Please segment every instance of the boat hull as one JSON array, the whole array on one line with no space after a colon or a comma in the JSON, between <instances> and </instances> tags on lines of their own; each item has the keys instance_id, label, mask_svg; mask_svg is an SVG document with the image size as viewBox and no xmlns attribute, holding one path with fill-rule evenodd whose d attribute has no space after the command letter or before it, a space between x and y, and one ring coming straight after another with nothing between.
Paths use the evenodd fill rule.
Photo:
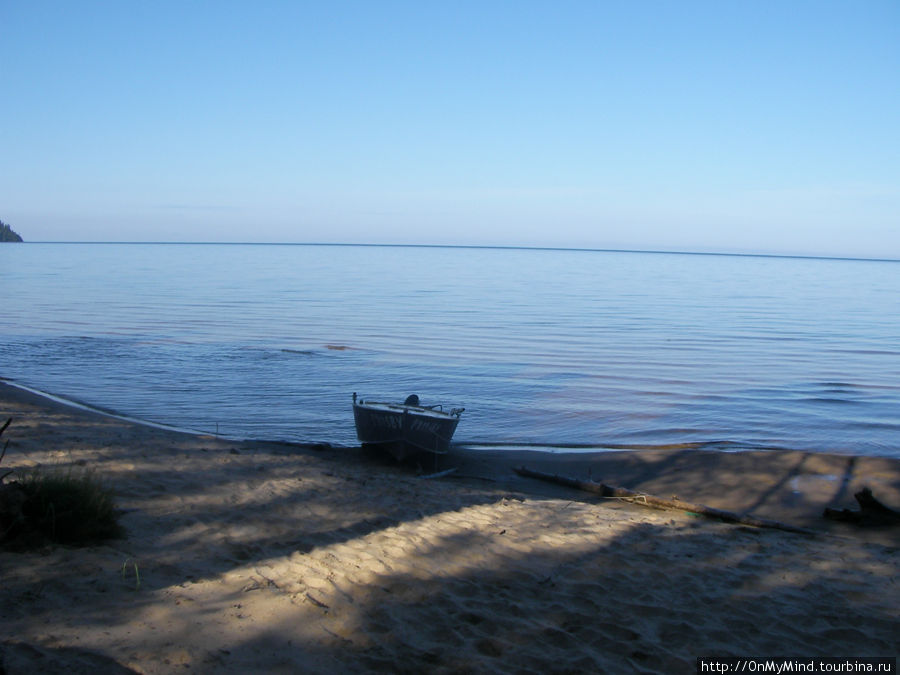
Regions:
<instances>
[{"instance_id":1,"label":"boat hull","mask_svg":"<svg viewBox=\"0 0 900 675\"><path fill-rule=\"evenodd\" d=\"M354 400L353 408L358 440L365 445L375 445L382 446L399 459L422 451L437 454L447 454L451 439L459 422L459 411L450 413L414 406L367 402Z\"/></svg>"}]
</instances>

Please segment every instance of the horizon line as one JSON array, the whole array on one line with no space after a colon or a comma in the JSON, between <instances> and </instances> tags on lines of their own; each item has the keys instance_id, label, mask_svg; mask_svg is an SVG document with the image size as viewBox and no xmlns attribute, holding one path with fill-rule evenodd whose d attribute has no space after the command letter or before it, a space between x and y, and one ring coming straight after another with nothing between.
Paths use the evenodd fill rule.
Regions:
<instances>
[{"instance_id":1,"label":"horizon line","mask_svg":"<svg viewBox=\"0 0 900 675\"><path fill-rule=\"evenodd\" d=\"M671 255L719 256L833 260L883 262L900 262L900 258L887 258L852 256L779 253L760 253L646 249L549 246L505 245L399 243L351 243L329 242L260 242L236 241L98 241L36 240L38 241L7 242L3 243L43 244L108 245L212 245L235 246L308 246L335 247L425 248L557 251L615 253L633 253Z\"/></svg>"}]
</instances>

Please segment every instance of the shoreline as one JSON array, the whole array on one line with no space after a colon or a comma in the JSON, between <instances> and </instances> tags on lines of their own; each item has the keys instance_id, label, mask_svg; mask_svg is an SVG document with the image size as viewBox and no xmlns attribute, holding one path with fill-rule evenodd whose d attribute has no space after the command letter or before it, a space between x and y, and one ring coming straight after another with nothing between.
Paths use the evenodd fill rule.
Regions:
<instances>
[{"instance_id":1,"label":"shoreline","mask_svg":"<svg viewBox=\"0 0 900 675\"><path fill-rule=\"evenodd\" d=\"M550 444L511 442L474 442L450 443L458 452L500 452L504 453L523 452L536 452L546 455L579 455L590 456L598 454L647 450L695 450L727 453L781 451L790 451L787 447L743 444L731 441L701 441L648 446L640 444L600 444L562 443ZM200 429L176 426L121 414L114 410L96 406L81 400L62 397L0 376L0 385L6 385L62 405L88 412L107 416L140 425L194 435L210 435L237 442L284 443L298 445L318 445L325 443L334 447L355 447L327 442L284 441L260 438L223 435ZM820 453L838 456L846 456L840 453Z\"/></svg>"},{"instance_id":2,"label":"shoreline","mask_svg":"<svg viewBox=\"0 0 900 675\"><path fill-rule=\"evenodd\" d=\"M810 656L881 656L897 653L900 587L896 563L900 536L888 530L864 531L820 518L822 507L853 507L852 491L864 480L887 505L900 505L900 461L806 453L718 453L707 451L647 451L586 455L495 451L452 453L456 474L424 481L416 465L399 465L358 449L238 441L155 428L68 406L0 382L0 421L13 417L3 469L88 467L114 487L128 538L82 549L53 547L30 553L0 552L0 663L11 673L73 669L150 673L189 668L197 672L353 672L388 669L407 672L695 672L697 657L713 654L788 654ZM604 482L820 529L815 537L737 526L631 505L516 476L509 468L515 464Z\"/></svg>"},{"instance_id":3,"label":"shoreline","mask_svg":"<svg viewBox=\"0 0 900 675\"><path fill-rule=\"evenodd\" d=\"M0 386L4 386L24 392L53 403L92 414L104 416L138 425L192 435L205 435L205 432L198 430L178 427L120 414L114 411L101 408L77 400L61 397L51 393L28 386L6 378L0 377ZM225 437L230 440L250 440Z\"/></svg>"},{"instance_id":4,"label":"shoreline","mask_svg":"<svg viewBox=\"0 0 900 675\"><path fill-rule=\"evenodd\" d=\"M524 466L548 473L557 473L581 480L592 480L666 497L675 497L747 515L783 520L795 525L828 531L836 529L833 524L822 520L821 513L826 508L856 508L852 495L867 485L888 504L900 505L900 459L878 456L824 453L776 448L726 451L694 448L691 444L685 446L612 448L606 450L548 451L520 447L500 449L485 446L475 450L464 445L453 445L450 454L439 458L440 468L454 468L462 475L529 492L558 495L573 494L570 488L561 488L514 475L513 467ZM357 446L332 445L328 443L303 443L224 436L134 418L61 397L0 377L0 398L10 396L10 391L33 397L32 401L74 410L148 428L194 437L211 438L228 443L301 449L328 448L337 453L357 454L363 451ZM419 472L431 473L427 468L430 456L419 458Z\"/></svg>"}]
</instances>

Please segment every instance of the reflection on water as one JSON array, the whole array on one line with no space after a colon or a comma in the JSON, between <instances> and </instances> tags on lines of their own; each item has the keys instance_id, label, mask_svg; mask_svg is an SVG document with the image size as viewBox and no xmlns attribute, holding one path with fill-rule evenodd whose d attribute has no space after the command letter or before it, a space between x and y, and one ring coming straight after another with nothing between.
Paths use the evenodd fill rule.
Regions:
<instances>
[{"instance_id":1,"label":"reflection on water","mask_svg":"<svg viewBox=\"0 0 900 675\"><path fill-rule=\"evenodd\" d=\"M0 279L5 287L0 376L140 418L228 435L354 443L350 394L401 400L414 391L426 402L467 408L455 438L466 444L610 448L689 443L718 448L777 447L899 456L900 350L900 264L887 262L569 251L318 246L28 244L0 249Z\"/></svg>"}]
</instances>

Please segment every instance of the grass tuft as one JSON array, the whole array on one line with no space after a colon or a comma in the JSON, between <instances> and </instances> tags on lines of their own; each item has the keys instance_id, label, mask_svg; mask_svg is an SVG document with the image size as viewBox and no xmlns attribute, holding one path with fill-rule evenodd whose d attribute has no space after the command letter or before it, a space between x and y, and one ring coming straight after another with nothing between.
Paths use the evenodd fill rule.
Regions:
<instances>
[{"instance_id":1,"label":"grass tuft","mask_svg":"<svg viewBox=\"0 0 900 675\"><path fill-rule=\"evenodd\" d=\"M103 484L89 469L55 469L33 468L22 472L10 470L0 473L0 544L14 548L35 548L51 542L72 545L88 545L124 536L124 530L117 522L119 513L115 506L113 491ZM0 436L10 427L11 418L0 426ZM8 440L0 453L1 463L8 447ZM4 482L13 472L19 480Z\"/></svg>"},{"instance_id":2,"label":"grass tuft","mask_svg":"<svg viewBox=\"0 0 900 675\"><path fill-rule=\"evenodd\" d=\"M88 545L123 536L123 530L117 521L118 515L112 490L105 486L90 470L58 469L30 469L21 476L19 482L26 499L21 507L26 529L39 534L51 542L72 545Z\"/></svg>"}]
</instances>

